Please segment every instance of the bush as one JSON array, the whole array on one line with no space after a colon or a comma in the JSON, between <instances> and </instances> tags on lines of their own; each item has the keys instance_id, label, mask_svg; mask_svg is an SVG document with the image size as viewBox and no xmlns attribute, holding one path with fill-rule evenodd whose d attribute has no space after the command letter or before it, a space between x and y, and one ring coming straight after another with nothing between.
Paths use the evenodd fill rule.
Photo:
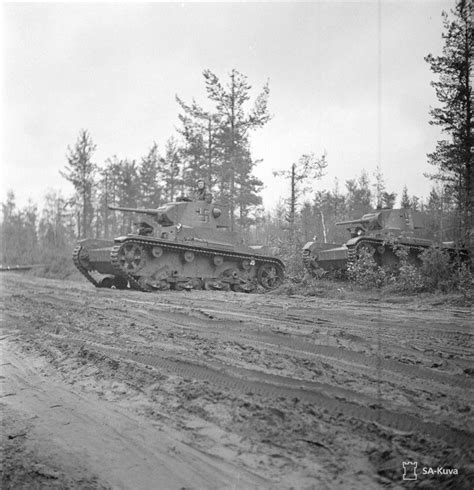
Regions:
<instances>
[{"instance_id":1,"label":"bush","mask_svg":"<svg viewBox=\"0 0 474 490\"><path fill-rule=\"evenodd\" d=\"M394 248L395 253L399 260L398 267L385 269L377 265L370 250L362 250L356 260L348 264L347 270L349 279L366 288L378 288L389 285L393 291L402 293L433 292L437 291L445 293L450 292L460 292L466 300L471 297L472 273L468 263L457 260L453 260L449 253L438 247L431 247L425 250L417 257L411 256L409 248L395 244L391 244Z\"/></svg>"},{"instance_id":2,"label":"bush","mask_svg":"<svg viewBox=\"0 0 474 490\"><path fill-rule=\"evenodd\" d=\"M451 260L448 253L437 247L431 247L421 253L420 258L422 263L420 270L426 289L431 291L436 290L446 291L451 289L455 271L456 264Z\"/></svg>"},{"instance_id":3,"label":"bush","mask_svg":"<svg viewBox=\"0 0 474 490\"><path fill-rule=\"evenodd\" d=\"M275 254L282 260L285 265L285 276L291 280L303 277L305 272L305 269L302 260L302 249L303 245L296 240L287 240L289 241L278 240L275 246Z\"/></svg>"},{"instance_id":4,"label":"bush","mask_svg":"<svg viewBox=\"0 0 474 490\"><path fill-rule=\"evenodd\" d=\"M411 293L424 291L426 287L425 281L421 272L420 267L411 262L410 261L410 253L408 248L395 243L393 246L395 254L399 261L398 267L395 267L392 271L391 282L395 291L406 293Z\"/></svg>"},{"instance_id":5,"label":"bush","mask_svg":"<svg viewBox=\"0 0 474 490\"><path fill-rule=\"evenodd\" d=\"M362 249L359 253L357 259L348 263L347 270L347 277L359 285L366 288L381 287L387 284L390 279L390 275L386 270L379 266L377 264L374 259L373 254L369 249Z\"/></svg>"}]
</instances>

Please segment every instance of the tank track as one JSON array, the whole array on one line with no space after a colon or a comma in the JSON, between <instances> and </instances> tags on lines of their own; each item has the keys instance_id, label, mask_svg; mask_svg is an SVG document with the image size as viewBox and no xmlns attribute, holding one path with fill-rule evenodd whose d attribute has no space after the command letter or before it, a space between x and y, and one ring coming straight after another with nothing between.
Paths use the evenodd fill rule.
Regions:
<instances>
[{"instance_id":1,"label":"tank track","mask_svg":"<svg viewBox=\"0 0 474 490\"><path fill-rule=\"evenodd\" d=\"M126 277L132 288L145 292L150 292L154 289L141 283L131 274L123 269L120 264L118 258L118 252L124 243L133 243L141 246L148 247L158 246L166 250L181 252L191 251L197 254L212 256L220 256L235 259L246 259L255 260L256 263L269 263L278 266L283 272L284 268L283 264L278 260L270 257L262 256L255 256L247 254L239 254L218 250L206 249L185 245L171 244L149 240L126 239L123 243L118 244L114 246L111 252L111 263L118 275Z\"/></svg>"},{"instance_id":2,"label":"tank track","mask_svg":"<svg viewBox=\"0 0 474 490\"><path fill-rule=\"evenodd\" d=\"M90 282L96 287L99 288L100 286L99 282L96 280L82 264L80 258L80 254L83 249L82 245L77 245L79 246L76 246L73 252L73 260L74 264L81 274Z\"/></svg>"},{"instance_id":3,"label":"tank track","mask_svg":"<svg viewBox=\"0 0 474 490\"><path fill-rule=\"evenodd\" d=\"M372 245L375 247L381 246L379 245L385 246L384 243L379 240L368 237L369 238L364 238L358 242L354 244L348 245L348 264L354 263L357 257L357 251L360 246L367 244ZM401 246L408 248L409 251L416 251L418 254L430 247L427 246L419 245L412 245L408 244L400 243Z\"/></svg>"}]
</instances>

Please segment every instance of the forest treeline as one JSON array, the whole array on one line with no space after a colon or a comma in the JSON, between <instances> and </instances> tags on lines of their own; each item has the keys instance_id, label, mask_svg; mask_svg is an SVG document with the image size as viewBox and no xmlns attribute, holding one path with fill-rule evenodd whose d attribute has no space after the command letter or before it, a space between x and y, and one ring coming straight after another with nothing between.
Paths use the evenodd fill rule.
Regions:
<instances>
[{"instance_id":1,"label":"forest treeline","mask_svg":"<svg viewBox=\"0 0 474 490\"><path fill-rule=\"evenodd\" d=\"M435 240L449 240L454 236L453 219L456 213L455 203L435 187L426 200L410 195L406 186L399 200L396 194L385 190L381 174L376 174L372 180L364 170L358 177L346 180L343 186L336 179L332 190L316 190L304 195L297 204L295 215L291 215L291 198L282 198L273 211L267 211L259 204L249 205L245 225L236 220L238 228L248 243L259 243L272 247L276 254L286 256L293 251L298 251L306 242L315 238L331 243L342 243L348 239L346 228L335 226L336 222L359 217L379 207L391 208L395 205L425 211L427 219L426 236ZM73 270L65 264L70 260L71 252L78 239L81 226L81 206L78 200L64 197L60 192L52 190L46 194L42 209L32 202L24 207L18 207L13 192L9 193L6 202L2 203L1 244L1 263L10 265L36 263L46 264L53 273ZM132 213L113 212L106 208L106 203L124 206L153 208L169 201L171 190L162 181L154 180L161 184L151 185L148 178L142 179L144 166L150 171L149 159L145 157L141 165L134 165L130 162L114 159L112 165L117 174L108 176L110 197L107 201L102 194L92 192L90 231L88 236L99 238L111 238L125 234L134 229ZM181 179L175 179L175 197L191 192L192 186L187 187ZM100 189L103 184L103 177L93 182L92 189ZM288 182L288 197L292 193Z\"/></svg>"},{"instance_id":2,"label":"forest treeline","mask_svg":"<svg viewBox=\"0 0 474 490\"><path fill-rule=\"evenodd\" d=\"M231 228L240 232L247 242L273 246L274 252L284 258L296 254L305 242L314 238L329 243L342 243L347 240L346 229L334 225L339 221L357 218L377 208L406 207L426 212L425 236L435 241L457 240L466 243L472 224L472 92L471 79L472 57L472 5L460 0L450 15L443 13L445 45L441 56L427 55L426 60L436 77L432 84L441 105L430 110L431 124L438 125L446 136L427 157L437 171L431 176L433 186L429 195L423 199L410 194L406 185L400 196L386 187L380 165L371 176L365 171L344 181L336 179L331 189L321 189L319 180L331 164L331 155L301 154L278 174L286 179L288 191L272 211L263 209L261 194L263 184L253 173L258 162L252 155L250 141L252 133L263 128L271 117L268 107L270 88L267 82L252 100L250 83L245 75L234 69L224 81L208 69L203 72L206 99L201 102L176 97L179 123L176 134L161 142L151 142L141 158L134 160L113 155L104 162L95 161L96 143L87 129L80 130L76 141L68 147L62 176L73 185L75 193L68 197L55 190L48 191L41 209L32 201L22 209L16 205L14 193L10 192L2 206L0 262L6 264L45 263L62 271L78 238L85 237L112 238L133 230L133 215L109 210L109 205L152 208L190 193L199 178L204 178L215 200L229 207Z\"/></svg>"}]
</instances>

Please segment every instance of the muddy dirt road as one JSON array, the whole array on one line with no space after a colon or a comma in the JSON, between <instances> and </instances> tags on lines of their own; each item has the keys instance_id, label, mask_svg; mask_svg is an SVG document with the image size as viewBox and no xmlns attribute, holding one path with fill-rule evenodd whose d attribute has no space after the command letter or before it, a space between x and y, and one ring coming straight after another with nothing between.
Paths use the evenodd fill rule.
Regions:
<instances>
[{"instance_id":1,"label":"muddy dirt road","mask_svg":"<svg viewBox=\"0 0 474 490\"><path fill-rule=\"evenodd\" d=\"M362 301L268 294L260 295L203 291L148 293L95 289L86 283L48 280L9 273L2 276L1 401L3 416L3 488L106 488L154 489L158 488L471 488L474 481L472 317L470 309L427 303L393 304L375 296ZM417 462L417 481L403 481L403 462Z\"/></svg>"}]
</instances>

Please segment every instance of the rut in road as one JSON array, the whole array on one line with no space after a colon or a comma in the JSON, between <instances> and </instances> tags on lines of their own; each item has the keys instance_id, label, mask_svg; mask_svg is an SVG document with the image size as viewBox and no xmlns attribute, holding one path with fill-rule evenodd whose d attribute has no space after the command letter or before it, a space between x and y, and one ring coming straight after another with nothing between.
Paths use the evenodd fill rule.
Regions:
<instances>
[{"instance_id":1,"label":"rut in road","mask_svg":"<svg viewBox=\"0 0 474 490\"><path fill-rule=\"evenodd\" d=\"M111 359L123 359L135 362L188 379L195 379L208 382L235 395L244 394L255 394L263 397L276 399L285 398L311 404L329 412L342 414L347 418L361 419L367 422L374 422L395 430L405 432L418 432L446 442L453 446L473 450L474 446L474 433L461 431L425 421L413 415L376 408L367 407L328 396L321 388L321 384L277 376L247 369L218 367L214 369L205 365L199 365L192 361L172 358L157 354L141 354L95 345L82 344L82 351L90 350L101 355L105 355Z\"/></svg>"}]
</instances>

